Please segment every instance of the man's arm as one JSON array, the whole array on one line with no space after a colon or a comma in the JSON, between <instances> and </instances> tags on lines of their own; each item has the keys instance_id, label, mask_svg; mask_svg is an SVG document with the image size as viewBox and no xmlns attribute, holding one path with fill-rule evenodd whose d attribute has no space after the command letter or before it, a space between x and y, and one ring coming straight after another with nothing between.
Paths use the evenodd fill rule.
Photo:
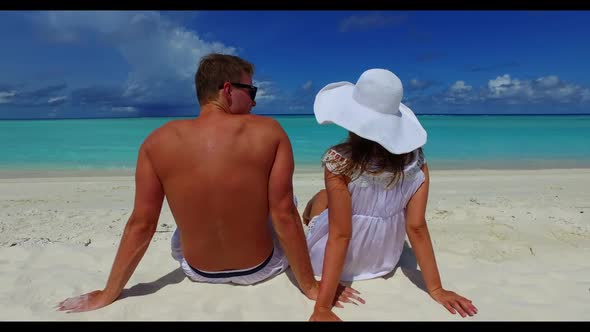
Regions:
<instances>
[{"instance_id":1,"label":"man's arm","mask_svg":"<svg viewBox=\"0 0 590 332\"><path fill-rule=\"evenodd\" d=\"M421 270L428 292L433 299L442 305L454 315L457 311L463 318L467 315L471 316L477 313L477 309L470 300L459 295L451 291L445 290L442 286L433 248L425 217L429 187L429 174L427 165L425 164L422 169L425 175L425 181L411 198L406 208L406 226L407 234Z\"/></svg>"},{"instance_id":2,"label":"man's arm","mask_svg":"<svg viewBox=\"0 0 590 332\"><path fill-rule=\"evenodd\" d=\"M67 299L59 304L59 310L63 311L74 312L94 310L106 306L117 299L145 253L156 230L164 196L163 188L159 179L153 168L147 152L145 141L139 152L135 176L136 191L133 211L127 223L105 288L101 291L99 290L76 297Z\"/></svg>"},{"instance_id":3,"label":"man's arm","mask_svg":"<svg viewBox=\"0 0 590 332\"><path fill-rule=\"evenodd\" d=\"M313 297L312 292L317 290L318 284L314 277L303 229L299 214L293 200L293 188L292 184L294 168L294 162L291 144L286 134L278 124L277 126L280 133L279 143L276 149L275 158L270 174L268 191L269 199L269 207L272 220L274 227L282 247L283 248L300 288L307 297Z\"/></svg>"}]
</instances>

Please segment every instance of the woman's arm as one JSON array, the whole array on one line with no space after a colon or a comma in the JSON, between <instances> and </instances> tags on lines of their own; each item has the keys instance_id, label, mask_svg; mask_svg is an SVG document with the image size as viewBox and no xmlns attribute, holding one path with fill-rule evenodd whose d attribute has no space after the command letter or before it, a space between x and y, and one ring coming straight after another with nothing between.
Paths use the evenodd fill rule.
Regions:
<instances>
[{"instance_id":1,"label":"woman's arm","mask_svg":"<svg viewBox=\"0 0 590 332\"><path fill-rule=\"evenodd\" d=\"M445 290L442 286L433 248L425 217L429 186L429 176L427 164L422 167L425 177L425 181L411 198L406 208L406 231L424 279L428 292L433 299L442 305L454 315L457 310L463 318L467 314L471 316L477 313L477 308L467 299L451 291Z\"/></svg>"},{"instance_id":2,"label":"woman's arm","mask_svg":"<svg viewBox=\"0 0 590 332\"><path fill-rule=\"evenodd\" d=\"M348 247L352 232L352 220L351 197L347 185L347 181L344 175L335 175L326 169L324 174L326 187L328 198L329 220L329 233L325 251L322 276L320 284L319 293L312 316L312 320L321 318L335 320L339 320L337 316L331 312L335 296L339 283Z\"/></svg>"}]
</instances>

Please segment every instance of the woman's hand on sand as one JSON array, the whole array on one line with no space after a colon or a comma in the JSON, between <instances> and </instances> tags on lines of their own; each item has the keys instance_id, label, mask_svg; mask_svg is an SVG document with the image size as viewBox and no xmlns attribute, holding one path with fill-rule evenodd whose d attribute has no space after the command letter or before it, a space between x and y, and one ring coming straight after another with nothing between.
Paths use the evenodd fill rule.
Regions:
<instances>
[{"instance_id":1,"label":"woman's hand on sand","mask_svg":"<svg viewBox=\"0 0 590 332\"><path fill-rule=\"evenodd\" d=\"M310 321L343 321L334 313L330 309L316 308L312 314L309 320Z\"/></svg>"},{"instance_id":2,"label":"woman's hand on sand","mask_svg":"<svg viewBox=\"0 0 590 332\"><path fill-rule=\"evenodd\" d=\"M472 301L452 291L448 291L442 288L439 288L429 293L431 294L429 295L436 301L445 307L447 310L453 314L459 313L462 317L471 316L477 314L477 309L472 303Z\"/></svg>"},{"instance_id":3,"label":"woman's hand on sand","mask_svg":"<svg viewBox=\"0 0 590 332\"><path fill-rule=\"evenodd\" d=\"M359 296L360 292L352 288L339 283L336 292L334 300L333 305L340 308L344 308L341 302L346 303L352 303L358 306L357 302L365 304L365 300ZM319 285L320 283L316 281L312 288L305 294L310 300L316 301L319 293Z\"/></svg>"},{"instance_id":4,"label":"woman's hand on sand","mask_svg":"<svg viewBox=\"0 0 590 332\"><path fill-rule=\"evenodd\" d=\"M341 308L344 306L339 302L350 303L358 305L358 303L365 304L365 300L359 296L360 292L355 289L351 287L346 286L340 283L339 283L336 291L335 300L335 306Z\"/></svg>"},{"instance_id":5,"label":"woman's hand on sand","mask_svg":"<svg viewBox=\"0 0 590 332\"><path fill-rule=\"evenodd\" d=\"M97 290L92 292L78 296L66 299L58 304L58 311L66 311L66 313L89 311L98 309L103 307L115 301L106 296L104 292L100 290Z\"/></svg>"}]
</instances>

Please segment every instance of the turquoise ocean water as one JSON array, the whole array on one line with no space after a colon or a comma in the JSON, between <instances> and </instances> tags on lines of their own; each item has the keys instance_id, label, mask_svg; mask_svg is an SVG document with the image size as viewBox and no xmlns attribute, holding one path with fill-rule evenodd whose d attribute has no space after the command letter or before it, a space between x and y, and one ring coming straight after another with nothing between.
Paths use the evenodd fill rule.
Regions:
<instances>
[{"instance_id":1,"label":"turquoise ocean water","mask_svg":"<svg viewBox=\"0 0 590 332\"><path fill-rule=\"evenodd\" d=\"M418 116L428 133L428 140L424 148L427 160L431 169L494 169L517 168L521 169L590 167L590 116L425 116ZM136 118L129 119L39 120L21 120L0 121L0 170L9 171L77 170L134 169L138 149L143 139L153 130L173 118ZM321 155L328 147L343 140L347 133L342 129L333 125L317 125L314 116L275 116L284 127L292 142L297 167L318 166Z\"/></svg>"}]
</instances>

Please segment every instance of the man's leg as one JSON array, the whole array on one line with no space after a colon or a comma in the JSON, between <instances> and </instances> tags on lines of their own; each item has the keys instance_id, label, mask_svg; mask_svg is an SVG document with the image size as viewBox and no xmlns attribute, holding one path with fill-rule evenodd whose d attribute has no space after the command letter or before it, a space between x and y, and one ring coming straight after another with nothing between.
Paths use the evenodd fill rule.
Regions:
<instances>
[{"instance_id":1,"label":"man's leg","mask_svg":"<svg viewBox=\"0 0 590 332\"><path fill-rule=\"evenodd\" d=\"M322 189L312 197L306 206L305 210L304 210L302 218L305 225L308 225L311 219L316 216L323 212L328 206L328 199L326 190Z\"/></svg>"}]
</instances>

